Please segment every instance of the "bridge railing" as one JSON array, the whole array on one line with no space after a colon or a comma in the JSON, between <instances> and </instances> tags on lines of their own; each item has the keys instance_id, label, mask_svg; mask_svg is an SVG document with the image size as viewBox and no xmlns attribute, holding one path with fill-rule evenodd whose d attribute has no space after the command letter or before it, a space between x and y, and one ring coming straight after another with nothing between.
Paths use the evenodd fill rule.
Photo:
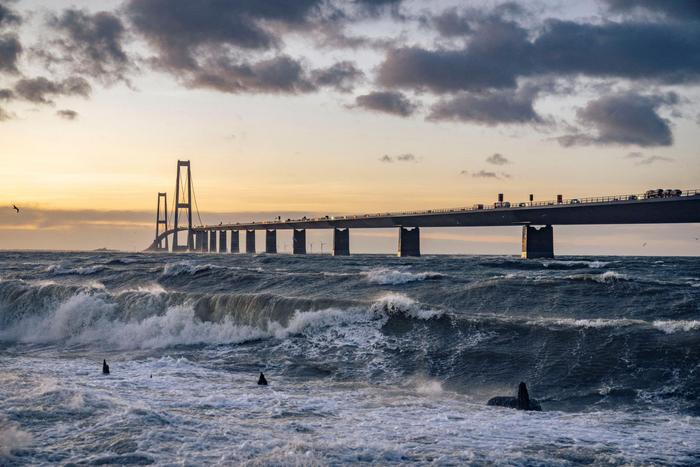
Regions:
<instances>
[{"instance_id":1,"label":"bridge railing","mask_svg":"<svg viewBox=\"0 0 700 467\"><path fill-rule=\"evenodd\" d=\"M670 198L696 196L700 196L700 190L686 190L677 194L669 195L664 193L660 195L649 196L645 193L641 194L633 194L613 195L597 197L577 198L562 199L561 201L553 200L512 203L506 201L501 203L483 204L476 204L471 207L463 207L440 209L376 213L355 215L335 216L328 216L313 218L291 219L287 221L259 221L250 223L259 225L278 224L288 222L319 222L333 220L356 220L381 217L394 217L439 214L448 214L487 210L510 209L570 205L609 203L622 201L631 202L655 198ZM249 223L236 223L240 225Z\"/></svg>"}]
</instances>

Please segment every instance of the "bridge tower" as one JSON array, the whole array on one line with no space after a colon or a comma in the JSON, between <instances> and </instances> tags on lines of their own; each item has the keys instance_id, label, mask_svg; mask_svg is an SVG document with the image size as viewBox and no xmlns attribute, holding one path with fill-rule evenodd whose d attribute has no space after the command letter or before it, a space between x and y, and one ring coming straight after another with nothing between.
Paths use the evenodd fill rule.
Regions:
<instances>
[{"instance_id":1,"label":"bridge tower","mask_svg":"<svg viewBox=\"0 0 700 467\"><path fill-rule=\"evenodd\" d=\"M175 196L174 224L173 245L173 252L178 251L193 250L194 248L192 225L192 185L190 161L182 161L178 160L176 181ZM180 226L180 209L186 210L187 232L187 245L178 245L178 229ZM183 183L181 168L186 168L187 172L186 181L187 182Z\"/></svg>"},{"instance_id":2,"label":"bridge tower","mask_svg":"<svg viewBox=\"0 0 700 467\"><path fill-rule=\"evenodd\" d=\"M162 231L164 232L168 230L167 219L167 194L159 191L158 196L157 212L156 223L155 240L153 248L156 251L169 251L169 241L167 235L162 239L158 240L158 238L161 233L161 226L163 226ZM161 198L163 201L163 208L161 212Z\"/></svg>"}]
</instances>

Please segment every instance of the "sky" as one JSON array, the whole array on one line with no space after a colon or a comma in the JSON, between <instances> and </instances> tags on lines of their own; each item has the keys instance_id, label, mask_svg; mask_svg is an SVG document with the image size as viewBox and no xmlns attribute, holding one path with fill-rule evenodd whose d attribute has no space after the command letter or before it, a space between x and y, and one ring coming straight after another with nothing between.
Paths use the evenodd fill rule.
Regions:
<instances>
[{"instance_id":1,"label":"sky","mask_svg":"<svg viewBox=\"0 0 700 467\"><path fill-rule=\"evenodd\" d=\"M144 249L153 238L157 191L167 191L172 205L177 159L190 160L199 210L204 223L295 216L445 208L493 202L501 191L511 202L526 200L530 192L539 200L645 192L649 188L700 189L700 3L696 0L482 1L338 0L253 1L191 0L0 0L0 207L0 249ZM672 226L555 227L555 249L558 254L700 254L700 224ZM426 229L421 247L425 253L519 254L519 228L459 229ZM352 251L380 253L396 251L397 233L383 230L351 232ZM330 232L309 233L318 250L330 243ZM280 234L280 251L288 250L291 240Z\"/></svg>"}]
</instances>

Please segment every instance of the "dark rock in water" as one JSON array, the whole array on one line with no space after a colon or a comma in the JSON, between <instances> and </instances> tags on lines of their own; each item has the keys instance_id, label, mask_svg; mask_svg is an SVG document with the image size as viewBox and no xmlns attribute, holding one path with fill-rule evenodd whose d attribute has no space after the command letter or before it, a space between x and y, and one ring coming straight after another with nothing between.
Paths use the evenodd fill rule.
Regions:
<instances>
[{"instance_id":1,"label":"dark rock in water","mask_svg":"<svg viewBox=\"0 0 700 467\"><path fill-rule=\"evenodd\" d=\"M492 398L488 401L487 405L492 406L499 406L517 409L517 410L534 411L541 411L542 409L540 403L534 399L530 399L525 382L520 382L518 389L518 396L516 397L500 396Z\"/></svg>"},{"instance_id":2,"label":"dark rock in water","mask_svg":"<svg viewBox=\"0 0 700 467\"><path fill-rule=\"evenodd\" d=\"M268 383L263 373L261 371L257 385L268 385Z\"/></svg>"},{"instance_id":3,"label":"dark rock in water","mask_svg":"<svg viewBox=\"0 0 700 467\"><path fill-rule=\"evenodd\" d=\"M109 366L106 361L107 360L103 360L103 364L102 371L103 374L110 374L110 371Z\"/></svg>"}]
</instances>

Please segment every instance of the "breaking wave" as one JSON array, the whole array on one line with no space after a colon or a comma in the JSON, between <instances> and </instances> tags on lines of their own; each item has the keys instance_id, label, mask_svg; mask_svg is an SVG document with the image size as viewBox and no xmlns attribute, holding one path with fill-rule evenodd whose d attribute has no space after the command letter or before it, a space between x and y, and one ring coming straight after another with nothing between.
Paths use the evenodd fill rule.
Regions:
<instances>
[{"instance_id":1,"label":"breaking wave","mask_svg":"<svg viewBox=\"0 0 700 467\"><path fill-rule=\"evenodd\" d=\"M418 272L418 273L382 268L378 268L363 273L369 283L384 285L399 285L419 281L443 278L444 274L433 272Z\"/></svg>"}]
</instances>

